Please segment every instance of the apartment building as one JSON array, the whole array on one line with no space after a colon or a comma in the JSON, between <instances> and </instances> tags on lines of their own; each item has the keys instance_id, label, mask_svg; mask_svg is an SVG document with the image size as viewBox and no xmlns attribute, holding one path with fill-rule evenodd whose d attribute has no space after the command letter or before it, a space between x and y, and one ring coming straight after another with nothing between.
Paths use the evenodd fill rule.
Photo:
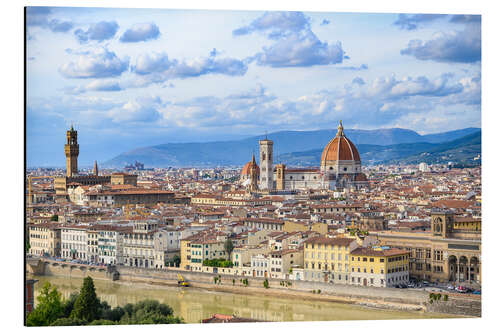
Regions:
<instances>
[{"instance_id":1,"label":"apartment building","mask_svg":"<svg viewBox=\"0 0 500 333\"><path fill-rule=\"evenodd\" d=\"M224 244L225 240L213 239L199 239L191 242L191 257L190 262L191 270L196 271L202 271L202 267L204 260L217 259L223 258L228 260L228 256L224 248Z\"/></svg>"},{"instance_id":2,"label":"apartment building","mask_svg":"<svg viewBox=\"0 0 500 333\"><path fill-rule=\"evenodd\" d=\"M354 239L350 238L330 238L321 236L309 239L304 242L304 279L310 281L329 282L334 283L349 284L349 256L351 251L359 246L358 242Z\"/></svg>"},{"instance_id":3,"label":"apartment building","mask_svg":"<svg viewBox=\"0 0 500 333\"><path fill-rule=\"evenodd\" d=\"M147 268L155 267L154 235L158 229L158 222L151 220L139 220L134 222L132 230L123 231L123 264L129 266Z\"/></svg>"},{"instance_id":4,"label":"apartment building","mask_svg":"<svg viewBox=\"0 0 500 333\"><path fill-rule=\"evenodd\" d=\"M88 253L87 230L88 226L84 225L62 225L61 228L61 256L66 259L72 260L76 259L86 261L88 260Z\"/></svg>"},{"instance_id":5,"label":"apartment building","mask_svg":"<svg viewBox=\"0 0 500 333\"><path fill-rule=\"evenodd\" d=\"M29 241L30 247L29 252L31 255L56 257L60 256L61 250L61 233L60 224L56 223L41 223L37 224L29 224L28 228L29 236Z\"/></svg>"},{"instance_id":6,"label":"apartment building","mask_svg":"<svg viewBox=\"0 0 500 333\"><path fill-rule=\"evenodd\" d=\"M303 256L304 252L303 249L287 249L285 250L280 250L269 253L270 259L270 277L274 279L288 279L290 275L290 269L294 266L298 265L302 267L304 262L303 261Z\"/></svg>"},{"instance_id":7,"label":"apartment building","mask_svg":"<svg viewBox=\"0 0 500 333\"><path fill-rule=\"evenodd\" d=\"M378 247L364 248L360 247L355 249L351 253L351 284L356 285L382 287L392 287L401 284L405 284L409 282L409 251L386 247Z\"/></svg>"}]
</instances>

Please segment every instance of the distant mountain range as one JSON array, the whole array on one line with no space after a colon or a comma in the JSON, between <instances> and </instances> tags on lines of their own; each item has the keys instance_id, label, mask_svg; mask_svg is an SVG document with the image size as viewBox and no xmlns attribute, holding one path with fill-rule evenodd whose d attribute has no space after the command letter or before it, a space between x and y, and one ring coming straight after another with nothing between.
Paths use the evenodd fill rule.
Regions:
<instances>
[{"instance_id":1,"label":"distant mountain range","mask_svg":"<svg viewBox=\"0 0 500 333\"><path fill-rule=\"evenodd\" d=\"M139 161L147 167L184 167L193 166L204 167L242 165L250 160L253 152L255 152L257 161L259 148L258 141L265 138L261 135L238 140L200 143L168 143L155 146L144 147L125 152L105 162L102 166L120 168L135 161ZM374 163L405 158L433 149L437 149L441 143L450 143L454 140L464 138L481 130L477 128L467 128L459 130L427 135L421 135L414 131L405 129L395 128L391 129L364 130L350 129L343 130L347 137L357 145L364 163ZM285 131L270 133L267 137L274 141L274 154L278 160L289 165L319 165L319 160L324 146L336 135L337 129L306 131ZM480 135L479 137L479 152L480 150Z\"/></svg>"}]
</instances>

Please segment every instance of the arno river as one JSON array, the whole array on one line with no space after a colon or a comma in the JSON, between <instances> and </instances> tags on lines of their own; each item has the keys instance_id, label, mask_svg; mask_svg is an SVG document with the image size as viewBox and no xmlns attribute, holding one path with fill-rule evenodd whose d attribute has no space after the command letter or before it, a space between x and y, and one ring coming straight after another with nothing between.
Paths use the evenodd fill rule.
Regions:
<instances>
[{"instance_id":1,"label":"arno river","mask_svg":"<svg viewBox=\"0 0 500 333\"><path fill-rule=\"evenodd\" d=\"M352 305L332 302L291 299L280 297L245 295L217 292L191 288L183 288L113 281L94 280L96 291L101 300L107 301L112 307L129 303L133 303L146 299L155 299L172 307L175 315L180 316L188 323L199 323L202 319L211 317L214 313L233 314L238 316L268 321L310 321L353 320L398 319L448 318L453 316L431 313L381 310ZM56 286L65 299L73 292L78 292L82 284L83 279L51 276L36 276L35 279L39 280L35 285L35 297L46 281Z\"/></svg>"}]
</instances>

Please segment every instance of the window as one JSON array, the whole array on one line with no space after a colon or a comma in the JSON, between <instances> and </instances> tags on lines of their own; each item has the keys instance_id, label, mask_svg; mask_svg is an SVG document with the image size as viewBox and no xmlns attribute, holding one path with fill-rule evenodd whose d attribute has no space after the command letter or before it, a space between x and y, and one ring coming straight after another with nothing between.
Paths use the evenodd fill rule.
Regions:
<instances>
[{"instance_id":1,"label":"window","mask_svg":"<svg viewBox=\"0 0 500 333\"><path fill-rule=\"evenodd\" d=\"M363 259L363 262L366 262L367 260L367 258L365 256Z\"/></svg>"},{"instance_id":2,"label":"window","mask_svg":"<svg viewBox=\"0 0 500 333\"><path fill-rule=\"evenodd\" d=\"M385 261L384 258L380 258L380 262L384 262Z\"/></svg>"}]
</instances>

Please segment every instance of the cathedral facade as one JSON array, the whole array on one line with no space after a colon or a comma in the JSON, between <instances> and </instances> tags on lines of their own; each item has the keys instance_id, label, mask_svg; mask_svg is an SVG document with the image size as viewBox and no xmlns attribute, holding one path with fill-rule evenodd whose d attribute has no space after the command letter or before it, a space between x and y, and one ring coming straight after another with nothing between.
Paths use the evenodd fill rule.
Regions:
<instances>
[{"instance_id":1,"label":"cathedral facade","mask_svg":"<svg viewBox=\"0 0 500 333\"><path fill-rule=\"evenodd\" d=\"M288 168L283 164L273 165L273 141L267 139L259 141L260 151L260 168L259 191L268 191L318 189L324 189L337 190L347 188L353 188L357 189L368 186L367 176L362 173L362 168L360 155L355 145L345 136L341 120L336 135L325 147L322 154L319 168ZM253 162L249 162L244 167L242 171L242 180L247 178L249 174L249 167ZM245 185L249 184L248 180Z\"/></svg>"}]
</instances>

